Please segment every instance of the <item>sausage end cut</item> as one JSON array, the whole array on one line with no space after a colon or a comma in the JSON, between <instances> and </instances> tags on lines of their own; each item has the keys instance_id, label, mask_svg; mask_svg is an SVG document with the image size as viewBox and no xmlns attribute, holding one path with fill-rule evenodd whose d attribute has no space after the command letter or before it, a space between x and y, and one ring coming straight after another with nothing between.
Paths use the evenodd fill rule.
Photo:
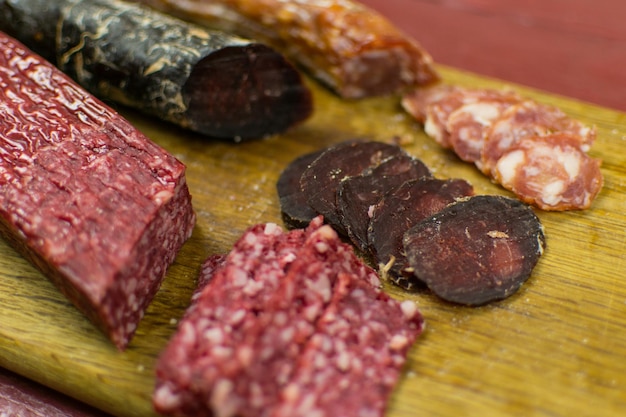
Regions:
<instances>
[{"instance_id":1,"label":"sausage end cut","mask_svg":"<svg viewBox=\"0 0 626 417\"><path fill-rule=\"evenodd\" d=\"M183 164L143 135L119 115L78 86L53 66L7 35L0 35L0 81L3 86L0 92L0 223L4 236L47 275L73 303L107 335L120 350L125 348L178 251L191 234L195 220Z\"/></svg>"}]
</instances>

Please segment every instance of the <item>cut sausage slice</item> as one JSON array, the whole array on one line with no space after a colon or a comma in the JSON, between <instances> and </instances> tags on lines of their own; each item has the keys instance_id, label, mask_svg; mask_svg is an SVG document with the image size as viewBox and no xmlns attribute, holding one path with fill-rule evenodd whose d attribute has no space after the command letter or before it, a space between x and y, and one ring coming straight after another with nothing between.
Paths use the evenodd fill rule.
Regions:
<instances>
[{"instance_id":1,"label":"cut sausage slice","mask_svg":"<svg viewBox=\"0 0 626 417\"><path fill-rule=\"evenodd\" d=\"M424 123L427 117L426 110L428 106L437 102L443 99L449 94L460 89L460 87L446 84L439 84L428 87L415 89L402 96L401 100L401 104L404 110L412 116L417 122Z\"/></svg>"},{"instance_id":2,"label":"cut sausage slice","mask_svg":"<svg viewBox=\"0 0 626 417\"><path fill-rule=\"evenodd\" d=\"M423 320L412 301L397 302L381 291L362 281L352 279L341 273L333 299L319 322L315 333L306 345L293 378L283 391L279 405L270 417L292 417L383 416L388 399L399 376L409 348L422 331Z\"/></svg>"},{"instance_id":3,"label":"cut sausage slice","mask_svg":"<svg viewBox=\"0 0 626 417\"><path fill-rule=\"evenodd\" d=\"M277 182L277 190L281 211L282 218L286 226L290 228L305 228L318 214L308 203L308 197L303 191L300 184L300 180L304 172L314 160L322 154L326 149L322 149L301 156L292 161L281 173Z\"/></svg>"},{"instance_id":4,"label":"cut sausage slice","mask_svg":"<svg viewBox=\"0 0 626 417\"><path fill-rule=\"evenodd\" d=\"M506 197L481 195L467 198L448 206L438 213L418 223L405 233L403 241L408 261L415 275L440 297L451 302L469 305L479 305L505 298L516 292L529 277L544 249L545 240L542 225L532 210L522 202Z\"/></svg>"},{"instance_id":5,"label":"cut sausage slice","mask_svg":"<svg viewBox=\"0 0 626 417\"><path fill-rule=\"evenodd\" d=\"M542 136L554 133L566 133L577 139L581 150L587 152L597 137L595 128L587 126L579 121L572 118L556 107L529 100L525 100L505 111L499 119L492 124L485 136L485 141L480 160L477 164L478 168L486 174L492 176L495 165L502 155L519 141L526 137L533 136Z\"/></svg>"},{"instance_id":6,"label":"cut sausage slice","mask_svg":"<svg viewBox=\"0 0 626 417\"><path fill-rule=\"evenodd\" d=\"M242 406L244 400L238 397L233 382L242 372L243 368L249 365L246 361L246 349L251 349L249 335L256 331L259 321L257 314L267 308L285 275L285 270L296 258L296 253L306 239L304 230L298 229L285 234L278 225L267 223L253 226L242 235L226 258L210 257L205 264L199 284L205 286L188 309L175 334L161 355L156 367L157 383L153 399L156 410L162 414L210 416L213 408L218 415L229 415ZM321 219L313 227L319 227Z\"/></svg>"},{"instance_id":7,"label":"cut sausage slice","mask_svg":"<svg viewBox=\"0 0 626 417\"><path fill-rule=\"evenodd\" d=\"M378 166L389 157L405 152L398 146L375 141L362 141L356 140L339 143L328 148L310 164L301 177L300 184L302 191L307 197L308 204L319 214L323 215L326 222L331 225L341 234L345 236L347 233L341 224L337 198L337 190L342 180L350 176L359 175L366 169Z\"/></svg>"},{"instance_id":8,"label":"cut sausage slice","mask_svg":"<svg viewBox=\"0 0 626 417\"><path fill-rule=\"evenodd\" d=\"M373 208L385 194L398 187L408 180L431 177L430 170L419 160L405 153L401 153L388 159L379 165L356 176L347 177L340 183L337 196L341 222L353 244L363 252L368 252L368 229Z\"/></svg>"},{"instance_id":9,"label":"cut sausage slice","mask_svg":"<svg viewBox=\"0 0 626 417\"><path fill-rule=\"evenodd\" d=\"M442 98L430 104L426 108L426 118L424 124L424 128L425 132L444 148L451 148L453 145L451 141L450 132L448 125L451 115L462 106L484 100L491 100L505 103L519 100L518 95L514 92L506 90L478 89L471 89L457 88L451 90Z\"/></svg>"},{"instance_id":10,"label":"cut sausage slice","mask_svg":"<svg viewBox=\"0 0 626 417\"><path fill-rule=\"evenodd\" d=\"M602 187L603 179L600 169L601 162L589 156L580 149L579 137L560 133L537 137L526 137L511 147L500 157L493 170L494 177L503 187L512 191L521 199L544 210L557 211L588 208Z\"/></svg>"},{"instance_id":11,"label":"cut sausage slice","mask_svg":"<svg viewBox=\"0 0 626 417\"><path fill-rule=\"evenodd\" d=\"M504 95L501 97L489 97L481 98L463 105L451 113L447 122L446 129L449 134L448 140L452 148L457 156L464 161L473 163L480 160L484 144L486 133L494 121L499 119L504 111L511 106L519 102L519 98L514 95Z\"/></svg>"},{"instance_id":12,"label":"cut sausage slice","mask_svg":"<svg viewBox=\"0 0 626 417\"><path fill-rule=\"evenodd\" d=\"M413 289L418 283L407 262L402 240L405 231L420 221L438 212L448 205L461 198L473 195L473 187L467 181L460 179L443 180L439 179L422 179L408 181L388 194L374 207L368 231L368 236L370 248L374 261L380 266L385 276L404 289Z\"/></svg>"}]
</instances>

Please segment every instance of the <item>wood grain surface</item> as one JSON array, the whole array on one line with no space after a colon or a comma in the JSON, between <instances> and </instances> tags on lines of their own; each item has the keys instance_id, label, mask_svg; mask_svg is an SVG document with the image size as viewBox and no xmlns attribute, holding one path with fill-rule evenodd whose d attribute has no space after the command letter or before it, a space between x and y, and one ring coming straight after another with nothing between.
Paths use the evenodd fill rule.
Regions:
<instances>
[{"instance_id":1,"label":"wood grain surface","mask_svg":"<svg viewBox=\"0 0 626 417\"><path fill-rule=\"evenodd\" d=\"M522 93L547 103L559 105L564 111L598 128L599 137L590 154L602 158L606 185L589 211L557 213L537 212L546 227L547 249L528 283L509 299L478 308L460 307L443 302L427 292L408 293L386 285L393 297L415 300L426 319L426 331L411 351L406 370L394 393L386 415L390 417L429 416L619 416L626 410L626 151L626 114L512 85ZM127 111L123 112L140 129L187 164L189 185L199 220L192 237L182 249L126 352L118 352L41 274L2 241L0 247L0 365L120 417L153 416L150 399L155 361L187 306L201 262L210 254L226 252L246 228L258 222L281 222L275 183L282 169L298 155L356 136L388 141L400 136L409 152L425 161L439 178L464 177L481 193L508 194L471 167L437 146L400 108L398 96L353 102L341 100L312 83L317 111L309 121L284 135L238 144L210 141ZM463 85L500 87L501 82L440 66L445 82Z\"/></svg>"}]
</instances>

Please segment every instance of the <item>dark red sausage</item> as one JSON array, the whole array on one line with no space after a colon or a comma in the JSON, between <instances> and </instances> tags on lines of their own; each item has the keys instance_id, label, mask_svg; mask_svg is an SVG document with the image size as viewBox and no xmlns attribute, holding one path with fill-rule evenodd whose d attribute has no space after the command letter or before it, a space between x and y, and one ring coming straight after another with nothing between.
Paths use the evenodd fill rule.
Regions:
<instances>
[{"instance_id":1,"label":"dark red sausage","mask_svg":"<svg viewBox=\"0 0 626 417\"><path fill-rule=\"evenodd\" d=\"M369 250L368 237L368 229L374 206L381 200L385 194L392 191L407 181L415 179L431 177L430 170L419 160L403 152L386 160L379 165L365 171L359 175L345 178L339 185L337 192L338 205L341 223L352 243L364 253Z\"/></svg>"},{"instance_id":2,"label":"dark red sausage","mask_svg":"<svg viewBox=\"0 0 626 417\"><path fill-rule=\"evenodd\" d=\"M388 194L374 207L368 231L368 240L374 261L379 265L388 278L403 288L410 289L419 284L407 262L402 241L405 232L418 222L438 212L448 205L461 198L472 195L474 191L472 185L465 180L457 179L446 180L428 178L408 181Z\"/></svg>"},{"instance_id":3,"label":"dark red sausage","mask_svg":"<svg viewBox=\"0 0 626 417\"><path fill-rule=\"evenodd\" d=\"M478 305L505 298L516 292L529 277L544 249L545 239L542 225L530 207L515 199L498 196L479 195L465 199L448 206L438 213L418 223L405 233L403 241L408 261L415 275L440 297L451 302L469 305Z\"/></svg>"},{"instance_id":4,"label":"dark red sausage","mask_svg":"<svg viewBox=\"0 0 626 417\"><path fill-rule=\"evenodd\" d=\"M86 92L54 67L13 39L0 33L0 188L0 224L4 235L30 259L122 350L126 346L178 251L191 234L195 219L185 178L185 166L164 150L152 142L118 114Z\"/></svg>"}]
</instances>

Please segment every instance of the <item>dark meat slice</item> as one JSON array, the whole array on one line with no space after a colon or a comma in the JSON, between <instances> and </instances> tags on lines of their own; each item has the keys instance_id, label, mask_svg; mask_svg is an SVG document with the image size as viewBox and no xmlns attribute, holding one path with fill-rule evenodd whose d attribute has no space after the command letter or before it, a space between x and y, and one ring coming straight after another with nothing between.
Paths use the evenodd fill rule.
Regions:
<instances>
[{"instance_id":1,"label":"dark meat slice","mask_svg":"<svg viewBox=\"0 0 626 417\"><path fill-rule=\"evenodd\" d=\"M530 276L532 271L544 249L545 240L542 224L529 206L515 199L498 196L480 195L456 202L431 217L420 222L406 232L404 236L404 245L408 261L416 276L422 281L438 296L448 301L468 305L480 305L505 298L515 293Z\"/></svg>"},{"instance_id":2,"label":"dark meat slice","mask_svg":"<svg viewBox=\"0 0 626 417\"><path fill-rule=\"evenodd\" d=\"M0 368L0 415L4 417L112 417L112 416L48 388L22 377Z\"/></svg>"},{"instance_id":3,"label":"dark meat slice","mask_svg":"<svg viewBox=\"0 0 626 417\"><path fill-rule=\"evenodd\" d=\"M398 302L379 290L346 274L340 274L337 288L329 307L319 321L316 332L307 344L301 357L294 377L282 392L281 402L271 417L288 417L383 416L388 400L401 372L409 348L422 331L422 318L413 301Z\"/></svg>"},{"instance_id":4,"label":"dark meat slice","mask_svg":"<svg viewBox=\"0 0 626 417\"><path fill-rule=\"evenodd\" d=\"M515 193L521 200L548 211L558 211L589 208L603 185L603 178L600 168L601 162L589 156L579 148L579 137L561 133L537 137L525 137L509 148L500 158L493 169L494 177L503 187Z\"/></svg>"},{"instance_id":5,"label":"dark meat slice","mask_svg":"<svg viewBox=\"0 0 626 417\"><path fill-rule=\"evenodd\" d=\"M326 150L322 149L301 156L292 161L281 173L277 182L277 190L282 218L286 226L290 228L305 228L318 213L308 204L308 196L301 190L300 181L303 173L314 160Z\"/></svg>"},{"instance_id":6,"label":"dark meat slice","mask_svg":"<svg viewBox=\"0 0 626 417\"><path fill-rule=\"evenodd\" d=\"M431 177L430 171L422 161L405 153L401 153L386 160L376 167L366 170L359 175L347 177L339 184L337 198L341 223L352 243L363 252L368 252L368 229L373 208L380 200L384 194L398 187L408 180Z\"/></svg>"},{"instance_id":7,"label":"dark meat slice","mask_svg":"<svg viewBox=\"0 0 626 417\"><path fill-rule=\"evenodd\" d=\"M422 220L438 212L458 199L473 195L474 191L472 185L461 179L442 180L438 179L422 179L408 181L388 194L374 207L368 231L369 244L374 261L378 264L385 277L391 280L402 288L411 289L420 284L406 260L402 238L405 231Z\"/></svg>"},{"instance_id":8,"label":"dark meat slice","mask_svg":"<svg viewBox=\"0 0 626 417\"><path fill-rule=\"evenodd\" d=\"M210 1L202 0L140 0L144 3L173 14L233 33L267 42L284 51L293 61L298 63L316 78L340 95L347 98L359 98L393 93L405 88L429 84L439 79L431 57L424 48L397 28L380 13L354 0L214 0Z\"/></svg>"},{"instance_id":9,"label":"dark meat slice","mask_svg":"<svg viewBox=\"0 0 626 417\"><path fill-rule=\"evenodd\" d=\"M331 225L341 234L345 236L346 232L341 223L337 199L338 187L342 180L350 176L358 175L366 169L378 166L389 157L405 152L399 146L375 141L365 141L355 140L345 142L329 147L316 159L309 166L302 175L300 182L302 191L307 197L308 204L319 214L323 215L326 222Z\"/></svg>"},{"instance_id":10,"label":"dark meat slice","mask_svg":"<svg viewBox=\"0 0 626 417\"><path fill-rule=\"evenodd\" d=\"M78 308L103 330L119 349L125 348L178 251L191 234L195 219L186 182L184 165L151 141L114 111L90 95L49 63L13 39L0 33L0 141L0 224L3 234L44 272Z\"/></svg>"},{"instance_id":11,"label":"dark meat slice","mask_svg":"<svg viewBox=\"0 0 626 417\"><path fill-rule=\"evenodd\" d=\"M312 111L312 97L299 72L277 51L265 45L191 24L145 7L117 0L55 0L22 0L18 2L0 1L0 28L43 53L61 69L98 97L115 101L208 136L238 140L260 137L281 132L307 119Z\"/></svg>"},{"instance_id":12,"label":"dark meat slice","mask_svg":"<svg viewBox=\"0 0 626 417\"><path fill-rule=\"evenodd\" d=\"M207 282L204 288L188 309L175 334L161 354L156 367L157 381L153 399L155 409L162 414L181 416L212 416L215 409L216 415L226 415L242 406L241 400L232 394L233 381L248 364L249 356L246 351L249 347L248 335L256 330L259 322L259 314L268 306L285 275L286 267L296 259L296 253L306 240L305 231L300 229L285 233L275 224L269 223L254 226L247 230L237 242L224 260L216 263L209 259L208 268L201 271L212 276L208 279L201 277L199 283ZM312 228L320 226L320 220Z\"/></svg>"}]
</instances>

